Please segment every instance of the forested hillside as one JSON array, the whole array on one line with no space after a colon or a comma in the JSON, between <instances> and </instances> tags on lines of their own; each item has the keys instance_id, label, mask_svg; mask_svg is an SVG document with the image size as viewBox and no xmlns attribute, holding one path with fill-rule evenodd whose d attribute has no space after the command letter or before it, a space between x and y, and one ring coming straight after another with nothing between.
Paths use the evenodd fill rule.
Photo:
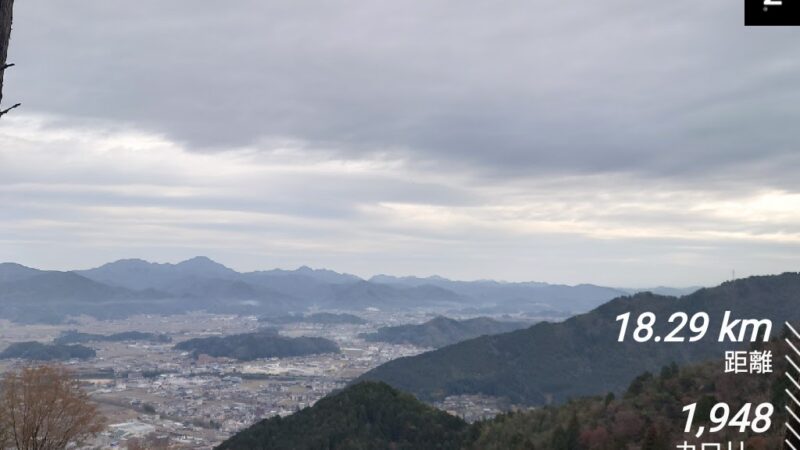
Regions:
<instances>
[{"instance_id":1,"label":"forested hillside","mask_svg":"<svg viewBox=\"0 0 800 450\"><path fill-rule=\"evenodd\" d=\"M367 340L403 344L409 344L421 347L428 347L437 348L484 335L497 334L527 327L530 323L518 322L509 322L499 321L486 317L479 317L460 321L440 316L422 324L414 325L403 325L379 328L375 333L365 333L359 336Z\"/></svg>"},{"instance_id":2,"label":"forested hillside","mask_svg":"<svg viewBox=\"0 0 800 450\"><path fill-rule=\"evenodd\" d=\"M299 450L326 449L349 449L446 450L463 448L477 437L476 430L460 419L421 403L411 395L399 392L383 383L364 382L322 399L314 406L303 410L285 418L277 417L264 420L239 433L219 446L218 450L286 449Z\"/></svg>"},{"instance_id":3,"label":"forested hillside","mask_svg":"<svg viewBox=\"0 0 800 450\"><path fill-rule=\"evenodd\" d=\"M734 318L767 318L781 326L785 320L800 320L800 273L786 273L781 275L754 277L725 283L715 288L703 289L683 298L667 297L645 293L618 298L586 314L577 316L560 323L539 323L527 329L470 340L416 356L391 361L363 375L360 380L379 380L428 400L437 400L449 395L475 393L505 397L516 403L539 405L564 401L571 397L621 391L636 375L646 371L655 371L672 362L682 365L718 357L725 348L738 348L732 344L720 344L713 334L720 329L725 311L731 311ZM633 318L644 312L653 312L660 318L654 329L657 336L666 336L674 326L666 321L676 310L687 313L706 312L710 317L709 336L696 343L639 343L629 338L624 343L617 342L620 329L619 315L630 312Z\"/></svg>"},{"instance_id":4,"label":"forested hillside","mask_svg":"<svg viewBox=\"0 0 800 450\"><path fill-rule=\"evenodd\" d=\"M313 406L288 417L267 419L241 432L220 446L219 450L267 449L389 449L540 450L667 450L682 442L745 442L747 450L772 450L781 448L786 432L783 426L788 417L782 406L792 402L784 389L793 387L784 375L789 368L784 357L789 348L780 339L758 348L771 351L774 363L773 372L767 375L724 374L722 359L683 367L670 363L654 373L646 372L635 378L624 392L573 399L562 405L504 414L489 420L468 425L459 419L428 407L410 395L401 393L382 383L362 382L324 399ZM710 439L707 434L701 438L683 432L687 417L683 409L688 404L697 403L693 431L699 426L710 427L709 410L719 402L726 402L732 411L738 411L747 401L757 405L768 402L776 406L769 429L765 433L739 432L738 428L725 428Z\"/></svg>"}]
</instances>

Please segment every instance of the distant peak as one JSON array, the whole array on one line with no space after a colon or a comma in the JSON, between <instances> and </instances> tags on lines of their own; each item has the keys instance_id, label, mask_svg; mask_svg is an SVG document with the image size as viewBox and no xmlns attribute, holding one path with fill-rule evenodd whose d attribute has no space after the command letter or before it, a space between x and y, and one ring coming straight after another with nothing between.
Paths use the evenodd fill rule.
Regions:
<instances>
[{"instance_id":1,"label":"distant peak","mask_svg":"<svg viewBox=\"0 0 800 450\"><path fill-rule=\"evenodd\" d=\"M233 270L205 256L197 256L181 262L174 266L181 269L208 270L218 272L234 272Z\"/></svg>"},{"instance_id":2,"label":"distant peak","mask_svg":"<svg viewBox=\"0 0 800 450\"><path fill-rule=\"evenodd\" d=\"M339 283L357 281L362 281L360 277L345 273L341 273L325 268L314 268L304 265L296 269L294 273L314 278L326 282L335 283Z\"/></svg>"},{"instance_id":3,"label":"distant peak","mask_svg":"<svg viewBox=\"0 0 800 450\"><path fill-rule=\"evenodd\" d=\"M177 264L179 266L193 266L197 267L201 266L210 267L223 267L228 268L223 265L205 256L198 256L188 259Z\"/></svg>"},{"instance_id":4,"label":"distant peak","mask_svg":"<svg viewBox=\"0 0 800 450\"><path fill-rule=\"evenodd\" d=\"M199 263L208 264L208 263L220 265L221 264L217 263L209 258L205 256L196 256L194 257L186 260L179 263L180 264L195 264Z\"/></svg>"},{"instance_id":5,"label":"distant peak","mask_svg":"<svg viewBox=\"0 0 800 450\"><path fill-rule=\"evenodd\" d=\"M126 259L121 259L108 264L138 264L147 265L151 264L151 263L145 260L138 258L124 258Z\"/></svg>"},{"instance_id":6,"label":"distant peak","mask_svg":"<svg viewBox=\"0 0 800 450\"><path fill-rule=\"evenodd\" d=\"M16 268L20 269L37 270L21 264L12 262L0 262L0 267Z\"/></svg>"}]
</instances>

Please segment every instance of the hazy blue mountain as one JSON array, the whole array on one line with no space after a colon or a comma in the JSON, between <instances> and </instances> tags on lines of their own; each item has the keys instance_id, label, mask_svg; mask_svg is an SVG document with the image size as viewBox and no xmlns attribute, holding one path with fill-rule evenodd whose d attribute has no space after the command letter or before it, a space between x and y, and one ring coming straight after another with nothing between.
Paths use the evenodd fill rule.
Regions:
<instances>
[{"instance_id":1,"label":"hazy blue mountain","mask_svg":"<svg viewBox=\"0 0 800 450\"><path fill-rule=\"evenodd\" d=\"M304 307L309 306L321 306L332 298L334 289L341 282L331 283L323 281L308 274L297 271L262 271L245 273L241 275L241 280L251 285L269 289L299 299L298 306Z\"/></svg>"},{"instance_id":2,"label":"hazy blue mountain","mask_svg":"<svg viewBox=\"0 0 800 450\"><path fill-rule=\"evenodd\" d=\"M149 285L167 287L168 283L116 282L112 285L91 279L74 272L38 271L26 271L6 264L3 272L11 281L0 282L0 316L20 322L41 322L58 323L69 315L87 314L101 319L125 317L134 314L172 314L198 310L206 310L212 312L253 314L284 313L303 306L295 306L296 299L263 287L253 286L238 280L214 279L192 276L181 278L177 284L181 287L173 292L156 289ZM107 270L118 273L130 273L129 268L142 280L152 275L156 281L166 279L154 273L160 270L138 260L127 260ZM174 271L175 266L182 266L176 270L183 272L197 271L199 266L208 273L225 273L200 260L191 260L191 264L174 266L166 271ZM142 289L129 288L123 285L138 287Z\"/></svg>"},{"instance_id":3,"label":"hazy blue mountain","mask_svg":"<svg viewBox=\"0 0 800 450\"><path fill-rule=\"evenodd\" d=\"M286 310L301 310L311 305L318 305L333 298L334 287L345 283L361 281L356 277L327 270L316 270L304 267L292 271L275 269L275 270L240 273L204 257L196 257L177 264L167 264L151 263L136 259L122 260L80 272L84 276L106 284L134 289L154 288L179 296L278 303Z\"/></svg>"},{"instance_id":4,"label":"hazy blue mountain","mask_svg":"<svg viewBox=\"0 0 800 450\"><path fill-rule=\"evenodd\" d=\"M197 257L175 264L159 264L136 259L121 260L93 269L82 271L80 273L99 282L131 289L154 289L168 293L172 297L184 299L184 311L203 309L215 312L255 314L267 312L284 312L296 309L302 309L306 306L294 296L271 288L263 284L248 282L243 275L206 257Z\"/></svg>"},{"instance_id":5,"label":"hazy blue mountain","mask_svg":"<svg viewBox=\"0 0 800 450\"><path fill-rule=\"evenodd\" d=\"M395 387L414 393L425 399L438 399L448 395L478 393L506 397L517 403L542 404L551 400L560 401L576 395L588 395L621 390L638 374L645 371L653 371L673 362L683 364L720 356L723 350L738 348L743 346L716 342L725 310L730 310L736 319L770 319L774 322L773 333L779 332L784 321L800 321L800 273L787 273L775 276L753 277L726 283L714 288L705 288L683 298L668 297L645 293L618 298L586 314L577 316L560 323L543 322L526 329L469 340L420 355L391 361L363 375L360 379L384 381ZM615 317L630 311L633 324L640 313L654 312L659 320L655 328L655 336L666 336L673 326L666 321L677 310L691 315L698 312L707 312L711 317L708 336L699 342L682 344L676 343L635 342L630 336L623 343L617 342L620 326Z\"/></svg>"},{"instance_id":6,"label":"hazy blue mountain","mask_svg":"<svg viewBox=\"0 0 800 450\"><path fill-rule=\"evenodd\" d=\"M0 283L24 280L40 273L42 271L14 263L0 263Z\"/></svg>"},{"instance_id":7,"label":"hazy blue mountain","mask_svg":"<svg viewBox=\"0 0 800 450\"><path fill-rule=\"evenodd\" d=\"M78 271L81 275L101 283L138 290L150 288L173 292L181 292L187 285L191 285L201 279L234 280L240 277L238 273L205 257L196 257L176 264L164 263L153 263L138 259L128 259L116 261L93 269Z\"/></svg>"},{"instance_id":8,"label":"hazy blue mountain","mask_svg":"<svg viewBox=\"0 0 800 450\"><path fill-rule=\"evenodd\" d=\"M437 348L485 335L497 334L512 331L517 329L529 327L531 323L513 322L504 322L485 317L474 318L460 321L445 317L439 316L425 323L416 325L404 325L379 328L375 333L364 333L359 336L368 341L376 341Z\"/></svg>"},{"instance_id":9,"label":"hazy blue mountain","mask_svg":"<svg viewBox=\"0 0 800 450\"><path fill-rule=\"evenodd\" d=\"M429 285L408 287L370 283L352 275L343 274L323 269L312 269L304 266L296 270L275 270L238 273L205 257L197 257L177 264L160 264L137 260L121 260L93 269L79 272L85 276L105 284L133 289L151 288L178 296L234 300L268 303L281 309L300 311L311 306L341 309L363 309L369 307L396 309L444 304L458 304L465 300L456 294L445 289Z\"/></svg>"},{"instance_id":10,"label":"hazy blue mountain","mask_svg":"<svg viewBox=\"0 0 800 450\"><path fill-rule=\"evenodd\" d=\"M478 315L524 312L538 316L557 317L587 310L619 294L620 290L590 285L565 286L542 283L507 283L491 281L460 282L437 277L424 278L376 276L370 281L324 269L314 269L304 266L294 270L274 270L239 273L206 257L197 257L175 264L152 263L139 259L124 259L92 269L75 272L57 272L41 271L10 263L0 265L0 313L13 320L58 322L68 315L86 314L101 318L115 318L144 313L169 314L200 310L222 313L266 315L281 315L315 310L361 310L369 308L384 310L404 310L421 308L460 311Z\"/></svg>"},{"instance_id":11,"label":"hazy blue mountain","mask_svg":"<svg viewBox=\"0 0 800 450\"><path fill-rule=\"evenodd\" d=\"M262 286L291 296L299 300L294 304L303 307L315 307L324 308L330 306L334 301L337 290L345 286L359 283L364 281L357 277L347 274L342 274L326 269L314 269L304 266L294 270L284 270L280 269L250 272L241 274L242 280L254 285Z\"/></svg>"},{"instance_id":12,"label":"hazy blue mountain","mask_svg":"<svg viewBox=\"0 0 800 450\"><path fill-rule=\"evenodd\" d=\"M362 281L362 279L354 275L344 273L340 273L326 269L314 269L307 266L302 266L295 270L291 270L275 269L267 271L249 272L244 275L255 274L260 274L266 276L278 277L282 276L286 277L299 276L312 279L318 282L333 284L344 284Z\"/></svg>"},{"instance_id":13,"label":"hazy blue mountain","mask_svg":"<svg viewBox=\"0 0 800 450\"><path fill-rule=\"evenodd\" d=\"M72 272L38 271L32 276L7 282L0 282L0 316L14 321L30 323L38 322L59 323L68 315L88 314L99 318L122 317L132 314L149 312L154 313L176 313L175 305L162 305L163 301L170 295L150 289L141 291L136 291L120 287L114 287L99 283Z\"/></svg>"},{"instance_id":14,"label":"hazy blue mountain","mask_svg":"<svg viewBox=\"0 0 800 450\"><path fill-rule=\"evenodd\" d=\"M108 286L94 281L72 272L43 271L26 278L0 283L0 302L40 303L74 301L89 302L96 302L115 299L146 298L158 297L158 293L154 291L133 291L129 289Z\"/></svg>"},{"instance_id":15,"label":"hazy blue mountain","mask_svg":"<svg viewBox=\"0 0 800 450\"><path fill-rule=\"evenodd\" d=\"M298 311L310 307L358 310L371 307L386 309L425 307L481 308L485 313L500 313L558 311L562 313L583 312L624 293L620 290L592 285L567 286L533 282L521 283L508 283L492 281L453 281L438 277L421 278L409 277L401 278L379 275L367 281L355 276L324 269L314 269L304 266L294 270L275 270L238 273L205 257L198 257L176 264L158 264L135 259L118 261L93 269L79 272L84 276L105 284L139 290L149 288L180 296L206 297L275 302Z\"/></svg>"},{"instance_id":16,"label":"hazy blue mountain","mask_svg":"<svg viewBox=\"0 0 800 450\"><path fill-rule=\"evenodd\" d=\"M483 305L485 312L500 313L509 312L551 310L573 312L585 312L607 301L626 293L622 290L588 284L582 284L573 286L535 282L501 282L488 280L468 281L455 281L436 276L427 278L409 277L396 277L383 275L370 278L370 282L387 285L411 287L434 286L453 292L463 297L471 299L469 303Z\"/></svg>"},{"instance_id":17,"label":"hazy blue mountain","mask_svg":"<svg viewBox=\"0 0 800 450\"><path fill-rule=\"evenodd\" d=\"M428 285L415 286L411 287L390 285L361 281L356 283L336 286L329 306L341 309L363 309L372 307L384 310L402 309L437 306L441 307L468 304L469 300L451 291L436 286Z\"/></svg>"},{"instance_id":18,"label":"hazy blue mountain","mask_svg":"<svg viewBox=\"0 0 800 450\"><path fill-rule=\"evenodd\" d=\"M225 278L234 277L239 273L205 256L197 256L174 265L176 271L185 273L196 276L200 276L210 278Z\"/></svg>"}]
</instances>

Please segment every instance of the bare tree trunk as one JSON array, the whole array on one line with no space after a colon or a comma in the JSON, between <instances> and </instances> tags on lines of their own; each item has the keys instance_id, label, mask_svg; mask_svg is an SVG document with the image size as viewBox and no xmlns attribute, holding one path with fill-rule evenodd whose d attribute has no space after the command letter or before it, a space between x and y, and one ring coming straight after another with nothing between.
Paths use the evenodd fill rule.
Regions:
<instances>
[{"instance_id":1,"label":"bare tree trunk","mask_svg":"<svg viewBox=\"0 0 800 450\"><path fill-rule=\"evenodd\" d=\"M12 24L13 14L13 6L14 0L0 0L0 117L12 109L20 105L16 104L4 110L2 107L3 91L3 82L5 70L12 65L6 63Z\"/></svg>"}]
</instances>

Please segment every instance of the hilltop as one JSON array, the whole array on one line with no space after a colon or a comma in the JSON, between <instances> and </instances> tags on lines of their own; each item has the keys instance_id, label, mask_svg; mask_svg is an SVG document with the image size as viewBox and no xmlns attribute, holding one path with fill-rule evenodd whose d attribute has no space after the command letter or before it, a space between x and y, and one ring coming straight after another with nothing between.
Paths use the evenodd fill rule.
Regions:
<instances>
[{"instance_id":1,"label":"hilltop","mask_svg":"<svg viewBox=\"0 0 800 450\"><path fill-rule=\"evenodd\" d=\"M412 396L398 391L382 383L364 382L322 399L312 407L304 409L286 418L276 417L263 420L237 434L220 445L216 450L289 449L298 450L329 449L371 449L388 448L400 450L453 450L461 448L475 438L471 427L464 421L420 402Z\"/></svg>"},{"instance_id":2,"label":"hilltop","mask_svg":"<svg viewBox=\"0 0 800 450\"><path fill-rule=\"evenodd\" d=\"M401 344L409 344L421 347L428 347L437 348L481 336L502 333L530 326L530 323L516 322L504 322L485 317L480 317L460 321L440 316L418 325L404 325L379 328L375 333L363 333L359 336L368 341Z\"/></svg>"},{"instance_id":3,"label":"hilltop","mask_svg":"<svg viewBox=\"0 0 800 450\"><path fill-rule=\"evenodd\" d=\"M215 336L204 338L197 338L188 340L175 345L175 349L190 352L195 356L203 354L215 357L224 357L247 361L262 358L299 356L323 353L336 353L340 351L336 343L327 339L316 337L301 337L293 338L281 336L272 331L259 331L261 332L239 334L222 337Z\"/></svg>"}]
</instances>

